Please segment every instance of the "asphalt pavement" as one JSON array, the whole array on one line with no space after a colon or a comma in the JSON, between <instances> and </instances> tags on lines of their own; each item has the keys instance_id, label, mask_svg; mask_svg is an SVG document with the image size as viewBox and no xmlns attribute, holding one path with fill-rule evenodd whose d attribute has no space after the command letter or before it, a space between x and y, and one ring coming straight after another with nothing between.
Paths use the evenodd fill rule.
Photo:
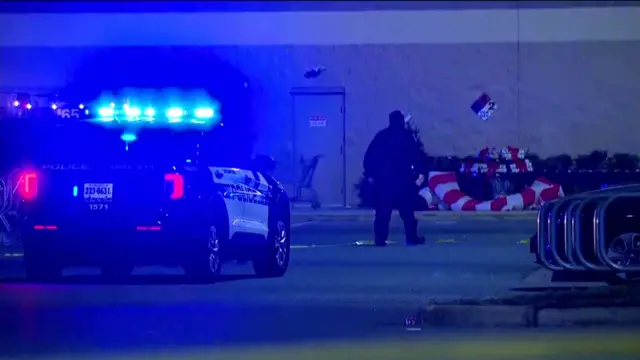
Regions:
<instances>
[{"instance_id":1,"label":"asphalt pavement","mask_svg":"<svg viewBox=\"0 0 640 360\"><path fill-rule=\"evenodd\" d=\"M129 284L103 284L87 270L71 269L66 283L52 285L27 284L21 278L18 257L5 264L0 287L0 356L59 354L64 357L87 352L107 353L165 349L175 351L197 347L256 346L260 344L297 344L304 342L398 337L407 335L403 321L431 299L498 296L506 293L535 269L525 243L533 231L534 223L525 219L499 221L469 218L450 220L435 219L421 222L421 231L427 238L427 244L419 247L405 247L401 224L394 223L388 248L371 247L371 224L367 222L311 222L294 224L291 268L285 277L277 279L253 279L249 264L229 264L224 270L226 276L216 284L185 284L179 269L139 269Z\"/></svg>"}]
</instances>

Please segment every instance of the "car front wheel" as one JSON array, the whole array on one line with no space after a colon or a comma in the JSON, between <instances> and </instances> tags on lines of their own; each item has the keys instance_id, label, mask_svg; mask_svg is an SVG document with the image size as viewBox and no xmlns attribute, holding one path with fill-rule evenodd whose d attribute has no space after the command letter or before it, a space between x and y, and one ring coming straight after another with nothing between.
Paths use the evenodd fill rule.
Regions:
<instances>
[{"instance_id":1,"label":"car front wheel","mask_svg":"<svg viewBox=\"0 0 640 360\"><path fill-rule=\"evenodd\" d=\"M290 225L288 220L280 217L273 222L269 230L266 246L261 250L253 261L253 267L256 274L260 277L282 277L287 271L290 259Z\"/></svg>"}]
</instances>

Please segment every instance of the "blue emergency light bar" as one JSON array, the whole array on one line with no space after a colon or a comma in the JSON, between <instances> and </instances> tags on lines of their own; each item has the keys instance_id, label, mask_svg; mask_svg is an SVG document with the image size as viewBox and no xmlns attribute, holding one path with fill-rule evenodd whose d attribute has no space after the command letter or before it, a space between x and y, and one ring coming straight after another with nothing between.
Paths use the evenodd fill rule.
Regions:
<instances>
[{"instance_id":1,"label":"blue emergency light bar","mask_svg":"<svg viewBox=\"0 0 640 360\"><path fill-rule=\"evenodd\" d=\"M201 92L174 92L162 90L131 90L130 93L117 95L104 94L94 101L70 103L60 99L56 96L33 96L29 94L22 94L14 95L8 114L15 117L47 117L52 115L58 118L64 119L88 121L111 127L121 127L125 129L146 128L169 128L173 130L190 129L208 129L221 124L222 119L219 103Z\"/></svg>"},{"instance_id":2,"label":"blue emergency light bar","mask_svg":"<svg viewBox=\"0 0 640 360\"><path fill-rule=\"evenodd\" d=\"M90 118L103 123L123 123L125 125L155 126L160 127L168 125L174 126L183 125L214 125L220 121L220 114L218 108L213 106L206 106L191 108L176 106L164 107L144 106L140 106L125 104L119 107L114 103L98 107L96 111Z\"/></svg>"}]
</instances>

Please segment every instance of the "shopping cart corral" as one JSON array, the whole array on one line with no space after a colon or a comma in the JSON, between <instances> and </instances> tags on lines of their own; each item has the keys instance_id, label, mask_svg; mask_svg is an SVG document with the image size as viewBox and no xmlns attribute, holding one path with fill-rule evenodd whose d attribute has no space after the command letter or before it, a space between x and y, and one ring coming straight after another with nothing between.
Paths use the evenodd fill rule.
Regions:
<instances>
[{"instance_id":1,"label":"shopping cart corral","mask_svg":"<svg viewBox=\"0 0 640 360\"><path fill-rule=\"evenodd\" d=\"M293 203L299 203L308 201L313 209L317 209L321 207L321 203L319 201L317 193L313 185L313 180L319 161L324 156L320 154L321 155L315 155L308 159L301 157L300 162L301 171L300 176L295 185L294 196L292 200ZM308 196L303 196L304 192L308 192Z\"/></svg>"},{"instance_id":2,"label":"shopping cart corral","mask_svg":"<svg viewBox=\"0 0 640 360\"><path fill-rule=\"evenodd\" d=\"M554 273L552 281L589 282L603 281L611 285L618 285L637 282L640 278L640 185L627 185L565 197L545 204L539 210L537 224L537 232L532 239L530 251L536 254L537 262Z\"/></svg>"}]
</instances>

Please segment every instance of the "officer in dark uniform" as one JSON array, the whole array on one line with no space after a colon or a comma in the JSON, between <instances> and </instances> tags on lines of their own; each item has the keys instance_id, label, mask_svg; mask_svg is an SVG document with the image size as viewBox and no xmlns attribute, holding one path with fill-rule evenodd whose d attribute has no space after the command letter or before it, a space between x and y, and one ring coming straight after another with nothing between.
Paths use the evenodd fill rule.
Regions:
<instances>
[{"instance_id":1,"label":"officer in dark uniform","mask_svg":"<svg viewBox=\"0 0 640 360\"><path fill-rule=\"evenodd\" d=\"M375 211L374 229L376 246L385 246L389 233L389 226L392 210L397 208L404 225L407 246L408 245L424 244L425 239L418 235L416 218L414 212L414 207L420 186L424 181L426 173L426 166L422 152L413 134L405 126L405 116L398 110L389 113L389 127L379 131L370 144L366 152L363 164L365 178L373 184Z\"/></svg>"}]
</instances>

